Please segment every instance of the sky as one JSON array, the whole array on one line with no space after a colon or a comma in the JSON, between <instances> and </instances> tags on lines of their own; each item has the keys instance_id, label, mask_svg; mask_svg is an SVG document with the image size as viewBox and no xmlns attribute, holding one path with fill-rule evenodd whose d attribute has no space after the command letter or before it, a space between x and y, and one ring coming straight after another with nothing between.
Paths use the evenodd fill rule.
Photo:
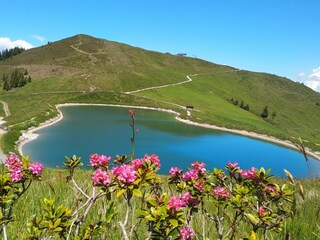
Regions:
<instances>
[{"instance_id":1,"label":"sky","mask_svg":"<svg viewBox=\"0 0 320 240\"><path fill-rule=\"evenodd\" d=\"M183 53L212 62L258 72L266 72L286 77L294 81L302 82L316 91L320 92L320 0L156 0L76 0L0 0L1 13L0 24L0 50L17 46L27 48L36 47L81 33L146 49L166 53Z\"/></svg>"}]
</instances>

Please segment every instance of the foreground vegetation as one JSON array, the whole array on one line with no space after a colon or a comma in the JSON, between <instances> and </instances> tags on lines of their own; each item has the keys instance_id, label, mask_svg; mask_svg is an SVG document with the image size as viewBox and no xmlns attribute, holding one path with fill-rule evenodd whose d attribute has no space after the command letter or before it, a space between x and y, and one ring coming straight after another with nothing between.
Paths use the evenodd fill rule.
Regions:
<instances>
[{"instance_id":1,"label":"foreground vegetation","mask_svg":"<svg viewBox=\"0 0 320 240\"><path fill-rule=\"evenodd\" d=\"M14 237L20 239L29 234L27 226L30 227L35 216L40 216L44 214L43 209L47 208L42 199L55 199L55 209L62 205L66 208L71 209L75 209L85 203L83 195L76 190L68 177L70 172L63 170L45 169L42 175L42 181L38 181L33 183L28 190L18 201L13 211L13 216L7 228L9 239ZM305 201L296 195L297 199L296 213L292 219L285 222L280 233L270 231L267 236L268 239L319 239L320 235L320 228L318 224L320 208L318 203L320 184L320 180L302 180L305 196ZM84 229L91 226L87 223L98 223L101 219L105 220L106 215L101 214L113 204L114 209L112 221L110 221L101 226L98 236L92 239L122 239L123 235L118 223L125 218L125 211L126 205L123 196L117 196L113 195L109 200L104 197L94 205L89 214L84 225ZM146 239L147 226L140 221L138 208L139 209L144 207L143 198L134 196L131 203L132 211L128 222L128 226L136 226L138 223L140 227L136 229L134 235L131 239ZM91 171L80 170L75 173L73 177L78 184L87 194L91 194L92 184L91 176ZM206 216L204 224L206 225L205 234L208 239L217 239L218 234L213 220ZM193 228L199 239L202 239L202 218L200 212L195 212L193 219ZM179 194L169 186L169 176L160 176L161 182L160 187L162 192L175 195ZM243 233L248 232L250 238L252 226L248 223L243 223L238 226L239 230ZM207 199L203 202L208 209L207 211L212 214L216 211L216 207L209 207L212 203ZM277 184L282 185L285 180L277 179ZM59 240L58 232L51 231L51 235L56 235ZM262 238L263 234L259 230L258 235L258 239ZM99 225L92 225L93 228Z\"/></svg>"},{"instance_id":2,"label":"foreground vegetation","mask_svg":"<svg viewBox=\"0 0 320 240\"><path fill-rule=\"evenodd\" d=\"M15 151L14 146L22 130L35 125L56 114L55 104L68 102L107 103L160 107L174 110L180 113L182 117L198 122L208 123L235 129L243 129L277 137L281 139L289 139L293 137L301 137L307 141L306 145L315 151L320 151L320 130L319 126L320 106L320 94L313 91L303 85L275 75L245 71L226 66L214 64L198 59L154 52L84 35L78 35L66 39L22 52L18 55L0 61L0 76L7 75L15 69L26 69L32 78L31 82L20 88L14 88L8 91L0 90L0 98L8 104L11 114L5 119L12 130L2 139L1 146L5 152ZM188 74L193 81L178 85L132 93L130 91L182 82L186 80ZM193 106L192 116L187 116L185 106ZM269 114L262 114L266 106Z\"/></svg>"}]
</instances>

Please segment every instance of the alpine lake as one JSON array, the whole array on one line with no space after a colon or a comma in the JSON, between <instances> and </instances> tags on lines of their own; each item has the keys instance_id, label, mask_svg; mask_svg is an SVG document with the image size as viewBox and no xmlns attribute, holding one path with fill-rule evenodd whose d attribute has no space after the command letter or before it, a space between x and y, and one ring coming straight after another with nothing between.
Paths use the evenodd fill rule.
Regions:
<instances>
[{"instance_id":1,"label":"alpine lake","mask_svg":"<svg viewBox=\"0 0 320 240\"><path fill-rule=\"evenodd\" d=\"M297 151L271 143L238 135L185 124L176 120L174 114L152 110L135 109L135 125L136 129L134 150L136 158L141 158L146 154L155 154L159 156L161 163L159 174L169 174L170 167L177 166L185 171L191 167L191 162L198 161L205 162L207 170L211 171L215 168L224 168L229 161L238 163L242 169L248 169L252 167L270 169L272 174L281 177L285 176L283 169L290 171L294 177L299 178L320 177L320 161L308 156L307 162L303 155ZM22 151L24 155L29 155L32 161L40 162L50 168L62 167L66 156L76 155L81 157L85 168L89 163L89 155L93 153L103 154L108 156L125 155L131 156L131 140L132 130L130 126L130 117L128 113L128 108L100 106L64 106L60 108L64 119L52 125L35 131L39 136L35 139L23 145Z\"/></svg>"}]
</instances>

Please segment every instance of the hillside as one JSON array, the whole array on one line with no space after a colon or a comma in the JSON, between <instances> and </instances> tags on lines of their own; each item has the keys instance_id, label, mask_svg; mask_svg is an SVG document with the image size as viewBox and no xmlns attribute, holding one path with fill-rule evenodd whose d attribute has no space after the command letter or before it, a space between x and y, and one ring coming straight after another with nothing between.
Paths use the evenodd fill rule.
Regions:
<instances>
[{"instance_id":1,"label":"hillside","mask_svg":"<svg viewBox=\"0 0 320 240\"><path fill-rule=\"evenodd\" d=\"M12 146L17 139L20 131L45 120L56 114L53 104L68 102L108 103L140 105L169 108L180 112L182 117L188 117L183 107L189 105L194 107L190 119L197 122L203 122L238 129L244 129L285 139L301 136L313 150L319 151L320 147L314 143L320 143L320 94L313 91L303 85L275 75L238 70L232 67L215 64L195 58L176 56L168 53L164 54L92 37L85 35L78 35L26 51L18 55L0 62L0 75L15 68L27 69L33 81L23 87L7 91L0 90L0 99L8 104L11 114L5 119L12 129L2 140L2 147L6 151L13 150ZM264 106L268 106L269 116L264 119L260 116ZM240 108L241 101L249 106L249 111ZM161 88L149 88L169 85ZM239 105L234 105L237 100ZM1 109L0 114L4 115ZM188 74L192 80L188 79Z\"/></svg>"}]
</instances>

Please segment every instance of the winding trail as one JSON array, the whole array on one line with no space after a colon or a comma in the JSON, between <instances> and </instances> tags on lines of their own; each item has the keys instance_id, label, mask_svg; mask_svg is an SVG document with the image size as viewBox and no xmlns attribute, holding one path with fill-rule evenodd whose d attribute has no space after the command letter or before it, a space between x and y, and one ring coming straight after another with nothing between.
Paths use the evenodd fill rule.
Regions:
<instances>
[{"instance_id":1,"label":"winding trail","mask_svg":"<svg viewBox=\"0 0 320 240\"><path fill-rule=\"evenodd\" d=\"M87 52L80 49L79 48L83 43L80 38L79 41L77 44L70 45L70 47L79 52L83 54L84 54L88 55L90 59L92 64L95 65L95 62L97 62L97 58L95 56L94 57L92 53Z\"/></svg>"},{"instance_id":2,"label":"winding trail","mask_svg":"<svg viewBox=\"0 0 320 240\"><path fill-rule=\"evenodd\" d=\"M191 75L187 75L186 78L189 79L181 82L170 84L163 85L152 87L145 88L133 91L125 92L124 93L128 94L132 94L144 91L150 90L163 88L167 87L176 86L191 82L193 81L190 76L195 76L199 74L195 74Z\"/></svg>"},{"instance_id":3,"label":"winding trail","mask_svg":"<svg viewBox=\"0 0 320 240\"><path fill-rule=\"evenodd\" d=\"M6 102L2 101L0 101L3 105L3 109L5 113L5 117L7 117L11 115L10 111L9 110L8 104Z\"/></svg>"},{"instance_id":4,"label":"winding trail","mask_svg":"<svg viewBox=\"0 0 320 240\"><path fill-rule=\"evenodd\" d=\"M185 77L189 80L182 81L177 83L163 85L151 87L140 89L132 91L124 92L126 94L132 94L144 91L157 89L169 87L176 86L192 82L193 81L191 77L200 75L211 74L209 73L198 73L196 74L188 75ZM222 72L222 73L233 72L241 71L241 69L233 69L235 70L230 70Z\"/></svg>"}]
</instances>

